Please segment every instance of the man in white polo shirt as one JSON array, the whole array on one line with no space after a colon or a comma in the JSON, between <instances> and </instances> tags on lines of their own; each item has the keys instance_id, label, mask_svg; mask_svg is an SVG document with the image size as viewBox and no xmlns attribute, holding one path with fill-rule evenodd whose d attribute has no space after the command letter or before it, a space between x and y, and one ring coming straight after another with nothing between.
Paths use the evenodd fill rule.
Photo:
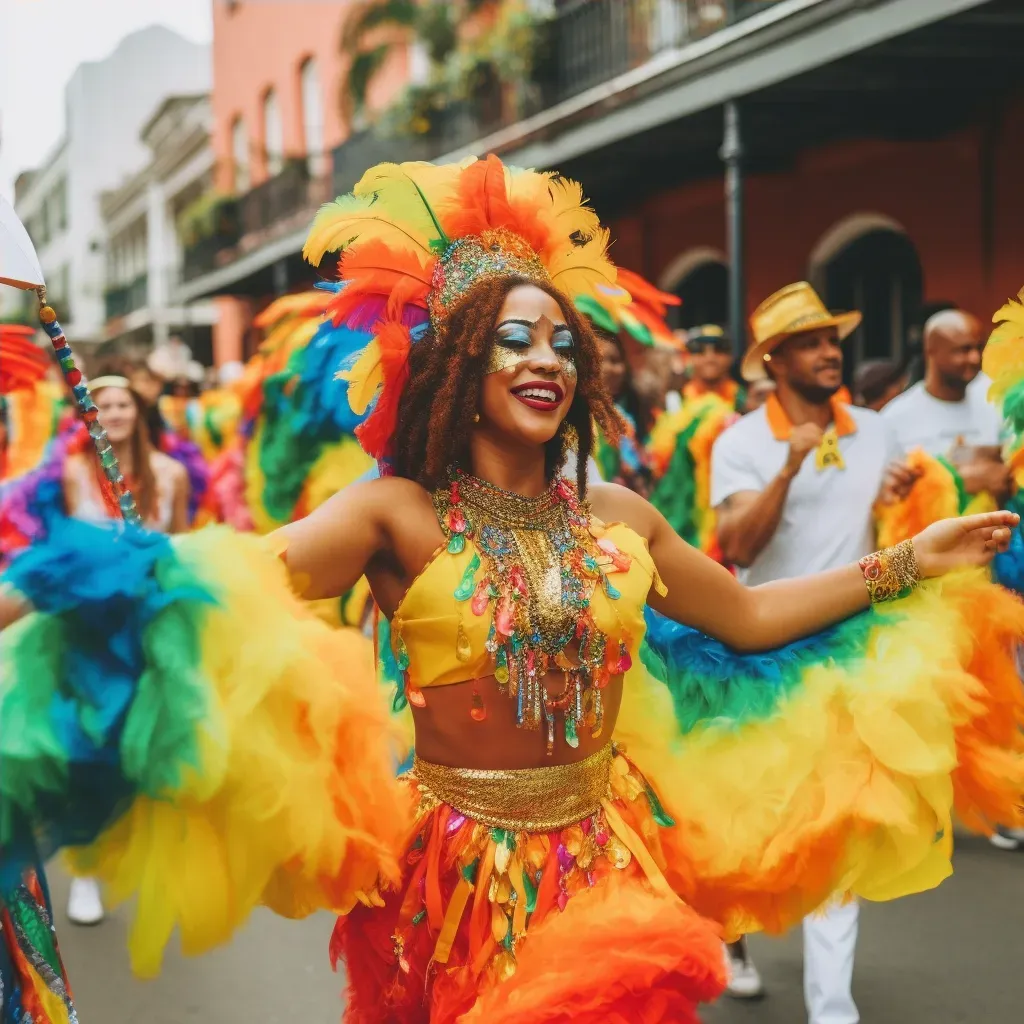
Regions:
<instances>
[{"instance_id":1,"label":"man in white polo shirt","mask_svg":"<svg viewBox=\"0 0 1024 1024\"><path fill-rule=\"evenodd\" d=\"M887 481L887 467L896 452L890 432L880 414L843 404L834 398L842 385L842 340L860 324L860 313L830 314L809 284L803 282L781 289L760 305L751 318L752 344L741 367L746 380L753 381L770 374L777 388L760 409L747 415L725 431L713 448L711 501L718 515L718 537L725 558L736 565L740 580L749 586L816 572L856 561L875 549L872 507ZM810 1024L857 1024L859 1016L850 991L859 914L856 903L833 907L804 921L805 997Z\"/></svg>"},{"instance_id":2,"label":"man in white polo shirt","mask_svg":"<svg viewBox=\"0 0 1024 1024\"><path fill-rule=\"evenodd\" d=\"M903 454L919 448L934 456L942 456L954 463L963 480L967 493L973 495L986 491L998 500L1008 496L1011 476L999 457L1001 423L998 413L986 400L985 389L972 386L978 380L987 331L976 317L963 311L950 309L935 314L926 322L923 337L926 365L925 379L889 403L882 412Z\"/></svg>"},{"instance_id":3,"label":"man in white polo shirt","mask_svg":"<svg viewBox=\"0 0 1024 1024\"><path fill-rule=\"evenodd\" d=\"M1009 497L1012 485L1011 470L1003 463L1000 446L1002 422L986 396L991 381L981 372L982 355L988 331L974 315L950 308L933 315L925 324L923 338L926 361L925 379L891 402L882 412L904 455L917 447L932 455L945 457L958 471L967 495L987 493L998 503ZM1024 829L998 829L991 837L992 845L1013 852L1024 847Z\"/></svg>"}]
</instances>

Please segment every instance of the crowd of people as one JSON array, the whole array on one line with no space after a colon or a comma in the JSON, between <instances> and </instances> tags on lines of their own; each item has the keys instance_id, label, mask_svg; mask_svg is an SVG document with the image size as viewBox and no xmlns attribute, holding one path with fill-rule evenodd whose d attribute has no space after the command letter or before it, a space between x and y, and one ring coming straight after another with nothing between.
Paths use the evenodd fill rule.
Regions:
<instances>
[{"instance_id":1,"label":"crowd of people","mask_svg":"<svg viewBox=\"0 0 1024 1024\"><path fill-rule=\"evenodd\" d=\"M830 312L806 281L785 286L756 306L743 358L720 323L673 331L666 320L678 300L609 262L596 217L562 178L507 170L492 158L444 168L384 165L312 227L307 257L342 248L341 283L277 300L261 317L266 339L254 358L204 389L186 350L102 369L90 384L97 415L79 420L62 413L62 387L44 380L6 397L0 545L9 590L0 607L9 660L8 713L62 694L55 726L0 747L8 849L23 852L18 883L0 891L0 982L34 1022L73 1024L74 1012L56 953L38 967L49 912L28 835L82 846L67 916L80 925L103 920L99 875L139 898L132 958L150 971L175 924L195 953L225 940L258 902L295 917L325 906L341 913L330 953L348 963L347 1021L695 1019L696 1006L725 990L742 999L764 994L742 934L803 924L809 1024L857 1024L851 989L860 895L884 900L933 886L949 873L952 810L1007 850L1021 845L1021 693L1013 654L1024 628L1017 602L980 574L950 577L935 591L922 581L1012 556L1014 469L980 366L988 332L965 310L942 310L924 324L925 378L911 385L903 364L867 363L844 385L844 342L862 323L859 311ZM920 742L919 762L906 768L896 737L857 738L874 716L894 714ZM128 489L146 530L112 529ZM218 877L218 903L197 907L192 882ZM26 455L28 421L49 424L47 442ZM41 663L42 635L68 646ZM394 687L390 713L381 705L378 675Z\"/></svg>"}]
</instances>

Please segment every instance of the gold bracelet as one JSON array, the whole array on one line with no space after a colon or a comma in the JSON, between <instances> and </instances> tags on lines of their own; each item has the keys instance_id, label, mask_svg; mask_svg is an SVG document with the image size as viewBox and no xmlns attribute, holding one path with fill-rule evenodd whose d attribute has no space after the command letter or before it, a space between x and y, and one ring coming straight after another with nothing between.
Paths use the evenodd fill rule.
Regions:
<instances>
[{"instance_id":1,"label":"gold bracelet","mask_svg":"<svg viewBox=\"0 0 1024 1024\"><path fill-rule=\"evenodd\" d=\"M904 596L913 590L920 581L921 577L912 540L906 540L894 546L861 558L858 564L864 577L872 604L896 599Z\"/></svg>"}]
</instances>

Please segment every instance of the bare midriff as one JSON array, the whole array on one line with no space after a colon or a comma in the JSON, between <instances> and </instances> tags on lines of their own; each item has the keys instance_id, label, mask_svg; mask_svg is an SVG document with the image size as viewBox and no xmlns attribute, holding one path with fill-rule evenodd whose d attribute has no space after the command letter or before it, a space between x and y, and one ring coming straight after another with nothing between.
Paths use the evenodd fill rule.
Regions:
<instances>
[{"instance_id":1,"label":"bare midriff","mask_svg":"<svg viewBox=\"0 0 1024 1024\"><path fill-rule=\"evenodd\" d=\"M492 675L473 681L433 687L422 691L426 705L413 708L416 754L425 761L455 767L481 769L508 769L541 767L554 764L567 764L582 760L599 750L609 742L621 702L623 676L614 677L602 692L605 710L602 732L595 738L588 729L580 729L578 748L565 743L560 712L555 714L555 741L552 755L546 755L545 733L540 730L526 729L516 726L516 703ZM555 672L545 677L549 691L557 697L565 685L561 673ZM483 703L484 717L480 720L474 719L474 687Z\"/></svg>"}]
</instances>

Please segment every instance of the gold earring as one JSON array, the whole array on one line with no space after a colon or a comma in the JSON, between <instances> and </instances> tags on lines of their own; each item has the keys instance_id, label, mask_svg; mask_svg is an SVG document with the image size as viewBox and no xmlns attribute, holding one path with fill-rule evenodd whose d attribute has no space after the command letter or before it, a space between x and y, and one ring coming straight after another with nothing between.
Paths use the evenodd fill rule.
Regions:
<instances>
[{"instance_id":1,"label":"gold earring","mask_svg":"<svg viewBox=\"0 0 1024 1024\"><path fill-rule=\"evenodd\" d=\"M480 416L479 412L475 413L475 414L473 418L473 422L478 424L480 420Z\"/></svg>"}]
</instances>

